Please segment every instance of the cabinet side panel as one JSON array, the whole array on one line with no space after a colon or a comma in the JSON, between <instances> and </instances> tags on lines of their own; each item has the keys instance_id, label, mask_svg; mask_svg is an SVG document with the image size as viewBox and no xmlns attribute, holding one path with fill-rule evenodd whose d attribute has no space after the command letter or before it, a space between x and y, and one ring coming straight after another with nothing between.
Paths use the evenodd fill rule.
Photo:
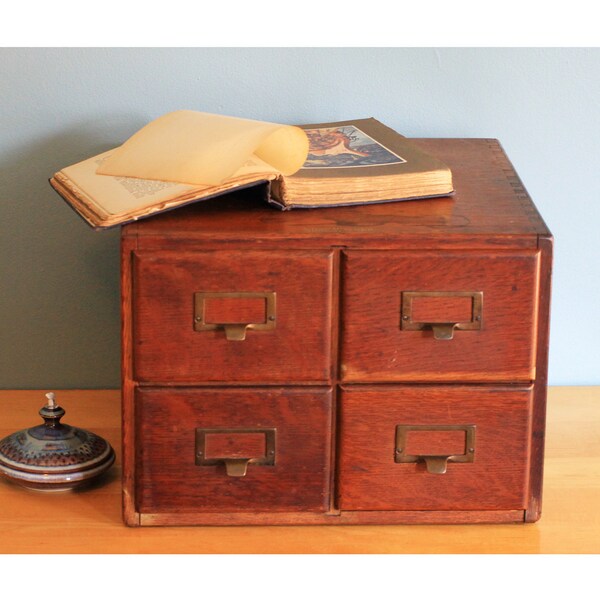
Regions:
<instances>
[{"instance_id":1,"label":"cabinet side panel","mask_svg":"<svg viewBox=\"0 0 600 600\"><path fill-rule=\"evenodd\" d=\"M533 405L531 447L530 452L530 469L529 496L525 518L525 522L536 522L541 516L541 509L546 418L546 410L548 375L548 364L551 285L553 254L553 240L551 236L539 238L539 246L541 253L537 338L536 379Z\"/></svg>"},{"instance_id":2,"label":"cabinet side panel","mask_svg":"<svg viewBox=\"0 0 600 600\"><path fill-rule=\"evenodd\" d=\"M133 345L132 314L132 254L137 245L137 238L123 235L121 239L121 331L122 369L121 373L122 389L122 453L123 519L127 525L139 525L139 515L135 509L134 486L135 454L134 415L134 385L132 373L132 349Z\"/></svg>"}]
</instances>

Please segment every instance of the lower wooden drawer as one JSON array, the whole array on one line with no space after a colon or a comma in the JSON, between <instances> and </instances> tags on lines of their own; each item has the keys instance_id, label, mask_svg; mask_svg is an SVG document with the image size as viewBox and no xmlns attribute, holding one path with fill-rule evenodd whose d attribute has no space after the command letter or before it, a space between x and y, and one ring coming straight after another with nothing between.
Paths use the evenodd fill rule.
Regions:
<instances>
[{"instance_id":1,"label":"lower wooden drawer","mask_svg":"<svg viewBox=\"0 0 600 600\"><path fill-rule=\"evenodd\" d=\"M443 511L448 510L510 510L525 509L527 497L532 395L532 387L444 386L355 386L344 388L341 393L340 408L341 412L338 505L341 510Z\"/></svg>"},{"instance_id":2,"label":"lower wooden drawer","mask_svg":"<svg viewBox=\"0 0 600 600\"><path fill-rule=\"evenodd\" d=\"M329 509L330 493L330 457L332 418L331 389L324 388L137 388L136 393L136 510L141 513L154 513L280 511L301 511L324 512Z\"/></svg>"}]
</instances>

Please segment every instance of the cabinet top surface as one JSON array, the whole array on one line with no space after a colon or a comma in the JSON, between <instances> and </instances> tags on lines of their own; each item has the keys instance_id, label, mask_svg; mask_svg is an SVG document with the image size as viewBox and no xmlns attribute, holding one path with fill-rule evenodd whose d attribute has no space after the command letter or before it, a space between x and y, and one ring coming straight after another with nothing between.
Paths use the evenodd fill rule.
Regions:
<instances>
[{"instance_id":1,"label":"cabinet top surface","mask_svg":"<svg viewBox=\"0 0 600 600\"><path fill-rule=\"evenodd\" d=\"M494 238L518 237L533 238L550 233L497 140L483 139L431 139L413 139L417 145L445 162L452 169L455 193L452 197L315 209L299 209L283 212L270 206L261 197L264 187L255 188L200 202L125 226L121 229L124 237L136 236L219 241L298 241L317 240L342 245L351 241L386 241L401 235L403 239Z\"/></svg>"}]
</instances>

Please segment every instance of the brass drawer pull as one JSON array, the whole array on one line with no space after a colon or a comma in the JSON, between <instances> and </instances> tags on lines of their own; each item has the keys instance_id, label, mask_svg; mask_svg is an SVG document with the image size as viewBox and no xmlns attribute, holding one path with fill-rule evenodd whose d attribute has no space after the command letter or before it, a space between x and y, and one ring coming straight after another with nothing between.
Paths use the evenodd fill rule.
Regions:
<instances>
[{"instance_id":1,"label":"brass drawer pull","mask_svg":"<svg viewBox=\"0 0 600 600\"><path fill-rule=\"evenodd\" d=\"M483 292L402 292L400 328L404 330L417 330L432 329L434 338L438 340L453 340L454 330L480 330L482 323Z\"/></svg>"},{"instance_id":2,"label":"brass drawer pull","mask_svg":"<svg viewBox=\"0 0 600 600\"><path fill-rule=\"evenodd\" d=\"M195 433L196 440L195 449L195 464L199 466L209 466L224 464L228 476L235 477L242 477L246 475L249 464L266 466L275 464L276 456L276 428L245 428L235 429L207 428L196 428Z\"/></svg>"},{"instance_id":3,"label":"brass drawer pull","mask_svg":"<svg viewBox=\"0 0 600 600\"><path fill-rule=\"evenodd\" d=\"M193 325L195 331L203 331L223 329L228 341L245 341L247 330L269 331L275 329L276 317L276 292L195 292L194 297L194 320Z\"/></svg>"},{"instance_id":4,"label":"brass drawer pull","mask_svg":"<svg viewBox=\"0 0 600 600\"><path fill-rule=\"evenodd\" d=\"M394 459L396 463L412 463L424 461L428 472L434 474L444 474L447 470L447 462L462 463L474 462L475 456L475 439L476 425L396 425L396 442ZM455 431L464 432L464 446L462 453L447 453L437 452L432 454L424 453L418 453L409 454L410 448L409 431L418 432L424 431L433 432L451 432ZM451 443L455 443L455 439ZM461 447L463 442L461 439Z\"/></svg>"}]
</instances>

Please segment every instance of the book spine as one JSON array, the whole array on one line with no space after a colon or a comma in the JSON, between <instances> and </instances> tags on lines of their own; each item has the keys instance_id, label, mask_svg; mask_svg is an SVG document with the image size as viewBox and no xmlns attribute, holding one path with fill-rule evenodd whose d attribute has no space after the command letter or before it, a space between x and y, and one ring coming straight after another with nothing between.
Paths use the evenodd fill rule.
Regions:
<instances>
[{"instance_id":1,"label":"book spine","mask_svg":"<svg viewBox=\"0 0 600 600\"><path fill-rule=\"evenodd\" d=\"M285 184L282 176L281 176L269 182L266 191L266 199L269 204L273 205L283 211L291 210L291 206L286 205L284 200L285 194Z\"/></svg>"}]
</instances>

